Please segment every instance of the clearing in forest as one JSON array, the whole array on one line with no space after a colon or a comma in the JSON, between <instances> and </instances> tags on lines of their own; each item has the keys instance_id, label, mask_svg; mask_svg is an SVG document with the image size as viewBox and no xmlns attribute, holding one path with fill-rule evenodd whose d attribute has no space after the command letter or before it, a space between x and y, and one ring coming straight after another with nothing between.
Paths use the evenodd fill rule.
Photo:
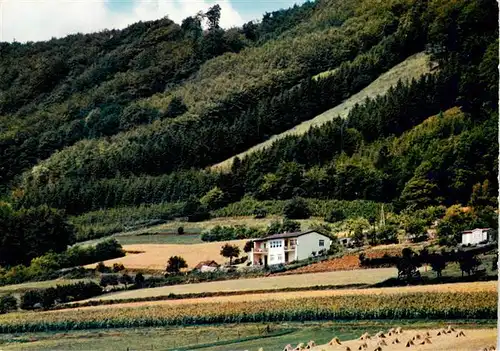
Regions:
<instances>
[{"instance_id":1,"label":"clearing in forest","mask_svg":"<svg viewBox=\"0 0 500 351\"><path fill-rule=\"evenodd\" d=\"M249 154L263 149L272 145L276 141L290 135L300 135L305 134L311 127L318 127L333 119L338 116L342 118L346 118L351 110L356 104L360 104L367 98L373 98L379 95L383 95L388 91L391 86L395 86L399 80L406 81L410 81L430 72L430 64L429 57L424 53L418 53L408 58L381 75L369 85L340 104L309 120L303 122L291 129L272 137L264 142L260 143L241 153L211 167L213 168L223 170L229 169L235 156L241 158Z\"/></svg>"}]
</instances>

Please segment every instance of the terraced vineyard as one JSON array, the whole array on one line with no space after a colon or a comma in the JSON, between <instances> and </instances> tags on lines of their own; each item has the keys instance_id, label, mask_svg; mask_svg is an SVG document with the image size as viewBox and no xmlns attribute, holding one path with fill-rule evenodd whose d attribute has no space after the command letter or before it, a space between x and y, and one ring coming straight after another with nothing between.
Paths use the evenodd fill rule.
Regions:
<instances>
[{"instance_id":1,"label":"terraced vineyard","mask_svg":"<svg viewBox=\"0 0 500 351\"><path fill-rule=\"evenodd\" d=\"M0 316L0 332L9 333L58 330L133 327L156 327L172 325L193 325L223 323L332 320L405 319L495 319L497 314L497 292L439 293L420 293L391 295L349 295L329 297L301 298L290 300L246 301L232 303L184 304L180 306L166 305L154 305L145 307L89 309L51 312L12 313Z\"/></svg>"}]
</instances>

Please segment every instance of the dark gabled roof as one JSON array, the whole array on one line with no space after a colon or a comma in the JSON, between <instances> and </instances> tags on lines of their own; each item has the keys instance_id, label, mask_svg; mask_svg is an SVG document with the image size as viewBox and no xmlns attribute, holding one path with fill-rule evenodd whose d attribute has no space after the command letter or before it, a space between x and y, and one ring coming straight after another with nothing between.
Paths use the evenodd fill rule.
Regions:
<instances>
[{"instance_id":1,"label":"dark gabled roof","mask_svg":"<svg viewBox=\"0 0 500 351\"><path fill-rule=\"evenodd\" d=\"M262 238L258 239L254 239L253 241L265 241L275 239L292 238L297 237L314 232L315 232L322 235L326 237L326 235L325 235L320 232L316 230L307 230L309 231L297 232L287 232L283 233L275 234Z\"/></svg>"}]
</instances>

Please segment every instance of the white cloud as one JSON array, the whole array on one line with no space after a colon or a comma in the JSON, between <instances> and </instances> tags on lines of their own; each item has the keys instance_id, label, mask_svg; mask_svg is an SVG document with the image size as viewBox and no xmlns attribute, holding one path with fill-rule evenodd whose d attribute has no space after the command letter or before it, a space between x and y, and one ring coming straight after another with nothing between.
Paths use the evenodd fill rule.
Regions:
<instances>
[{"instance_id":1,"label":"white cloud","mask_svg":"<svg viewBox=\"0 0 500 351\"><path fill-rule=\"evenodd\" d=\"M0 0L0 41L11 41L15 40L19 42L48 40L53 37L59 38L69 34L80 32L87 33L108 29L121 29L135 22L153 20L167 16L178 24L185 18L195 14L200 10L205 11L211 6L217 3L221 6L221 14L220 25L225 28L243 24L244 20L232 6L229 0L160 0L152 1L136 0L131 11L121 12L112 11L108 5L102 0Z\"/></svg>"}]
</instances>

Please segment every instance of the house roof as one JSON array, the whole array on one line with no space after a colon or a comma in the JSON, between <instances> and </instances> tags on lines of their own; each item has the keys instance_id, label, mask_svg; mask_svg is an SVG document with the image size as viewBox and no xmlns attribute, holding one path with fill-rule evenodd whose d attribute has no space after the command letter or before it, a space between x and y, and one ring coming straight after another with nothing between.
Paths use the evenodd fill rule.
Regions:
<instances>
[{"instance_id":1,"label":"house roof","mask_svg":"<svg viewBox=\"0 0 500 351\"><path fill-rule=\"evenodd\" d=\"M276 234L271 235L263 238L258 239L254 239L254 241L264 241L276 239L291 238L299 237L299 236L314 232L315 232L324 236L325 235L315 230L307 230L309 231L297 232L287 232Z\"/></svg>"},{"instance_id":2,"label":"house roof","mask_svg":"<svg viewBox=\"0 0 500 351\"><path fill-rule=\"evenodd\" d=\"M218 263L212 260L208 260L206 261L202 261L198 263L195 267L195 269L199 269L203 267L203 266L207 266L218 267L219 265Z\"/></svg>"},{"instance_id":3,"label":"house roof","mask_svg":"<svg viewBox=\"0 0 500 351\"><path fill-rule=\"evenodd\" d=\"M462 234L472 234L473 231L478 230L484 231L487 230L491 230L491 228L475 228L475 229L463 231Z\"/></svg>"}]
</instances>

